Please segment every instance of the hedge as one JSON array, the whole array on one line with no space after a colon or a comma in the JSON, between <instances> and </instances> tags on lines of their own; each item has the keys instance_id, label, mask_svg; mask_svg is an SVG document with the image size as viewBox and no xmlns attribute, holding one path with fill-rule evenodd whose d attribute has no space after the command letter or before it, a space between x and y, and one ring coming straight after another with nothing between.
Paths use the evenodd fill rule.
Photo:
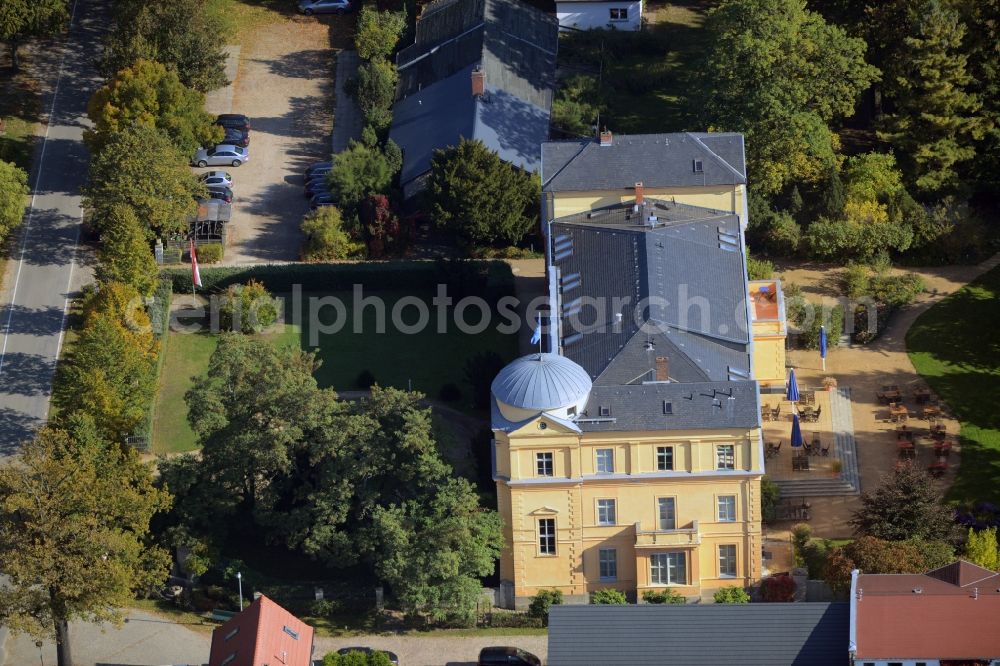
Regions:
<instances>
[{"instance_id":1,"label":"hedge","mask_svg":"<svg viewBox=\"0 0 1000 666\"><path fill-rule=\"evenodd\" d=\"M354 263L263 265L232 267L203 267L200 271L202 283L201 292L220 293L232 284L245 283L252 278L260 281L273 293L290 293L294 285L300 285L304 292L323 292L350 291L356 283L371 291L394 290L434 290L438 284L447 284L449 296L456 299L469 295L480 295L492 300L514 295L514 278L509 265L501 261L457 260L438 260L434 261L406 261ZM172 282L174 293L189 293L192 288L190 268L164 270L161 275Z\"/></svg>"}]
</instances>

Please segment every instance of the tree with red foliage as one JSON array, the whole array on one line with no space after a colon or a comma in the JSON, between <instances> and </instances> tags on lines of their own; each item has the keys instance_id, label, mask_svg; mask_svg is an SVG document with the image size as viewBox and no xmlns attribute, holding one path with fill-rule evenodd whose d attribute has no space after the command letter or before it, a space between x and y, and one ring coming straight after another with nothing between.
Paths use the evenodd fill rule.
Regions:
<instances>
[{"instance_id":1,"label":"tree with red foliage","mask_svg":"<svg viewBox=\"0 0 1000 666\"><path fill-rule=\"evenodd\" d=\"M927 561L916 543L905 541L888 541L869 536L863 536L846 545L835 549L830 555L827 561L824 577L826 581L834 591L846 590L850 583L852 569L856 569L868 574L894 574L921 573L927 569Z\"/></svg>"},{"instance_id":2,"label":"tree with red foliage","mask_svg":"<svg viewBox=\"0 0 1000 666\"><path fill-rule=\"evenodd\" d=\"M765 578L761 585L761 592L763 601L768 602L789 602L793 601L796 585L792 577L787 574L781 574Z\"/></svg>"},{"instance_id":3,"label":"tree with red foliage","mask_svg":"<svg viewBox=\"0 0 1000 666\"><path fill-rule=\"evenodd\" d=\"M389 254L401 254L407 248L410 236L408 227L392 209L388 197L381 194L371 194L362 202L360 214L363 235L368 248L369 258L380 258Z\"/></svg>"}]
</instances>

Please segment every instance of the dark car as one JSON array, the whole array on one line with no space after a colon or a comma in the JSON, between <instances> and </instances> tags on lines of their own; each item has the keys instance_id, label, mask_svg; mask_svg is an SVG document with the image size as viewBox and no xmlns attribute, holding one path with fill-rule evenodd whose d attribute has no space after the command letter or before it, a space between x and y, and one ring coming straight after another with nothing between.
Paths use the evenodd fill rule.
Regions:
<instances>
[{"instance_id":1,"label":"dark car","mask_svg":"<svg viewBox=\"0 0 1000 666\"><path fill-rule=\"evenodd\" d=\"M208 190L210 198L220 200L231 204L233 200L233 190L227 187L209 187Z\"/></svg>"},{"instance_id":2,"label":"dark car","mask_svg":"<svg viewBox=\"0 0 1000 666\"><path fill-rule=\"evenodd\" d=\"M251 130L250 120L247 116L240 114L220 114L214 123L226 128L233 128L245 130Z\"/></svg>"},{"instance_id":3,"label":"dark car","mask_svg":"<svg viewBox=\"0 0 1000 666\"><path fill-rule=\"evenodd\" d=\"M304 193L307 198L311 198L311 197L321 193L328 193L329 191L328 185L325 179L317 179L309 182L304 189Z\"/></svg>"},{"instance_id":4,"label":"dark car","mask_svg":"<svg viewBox=\"0 0 1000 666\"><path fill-rule=\"evenodd\" d=\"M232 127L225 127L225 137L223 143L245 147L249 145L250 141L249 134L249 130Z\"/></svg>"},{"instance_id":5,"label":"dark car","mask_svg":"<svg viewBox=\"0 0 1000 666\"><path fill-rule=\"evenodd\" d=\"M337 202L336 198L329 192L321 192L312 197L310 205L312 209L315 209L322 206L335 205Z\"/></svg>"},{"instance_id":6,"label":"dark car","mask_svg":"<svg viewBox=\"0 0 1000 666\"><path fill-rule=\"evenodd\" d=\"M480 653L477 666L541 666L541 660L533 654L514 647L498 646L483 648Z\"/></svg>"},{"instance_id":7,"label":"dark car","mask_svg":"<svg viewBox=\"0 0 1000 666\"><path fill-rule=\"evenodd\" d=\"M304 174L304 181L307 182L316 176L328 173L332 168L332 162L318 162L307 168Z\"/></svg>"},{"instance_id":8,"label":"dark car","mask_svg":"<svg viewBox=\"0 0 1000 666\"><path fill-rule=\"evenodd\" d=\"M373 653L381 653L387 656L392 664L395 666L399 665L398 657L394 652L383 650L378 650L368 647L346 647L338 650L337 654L342 656L353 652L362 653L366 655Z\"/></svg>"}]
</instances>

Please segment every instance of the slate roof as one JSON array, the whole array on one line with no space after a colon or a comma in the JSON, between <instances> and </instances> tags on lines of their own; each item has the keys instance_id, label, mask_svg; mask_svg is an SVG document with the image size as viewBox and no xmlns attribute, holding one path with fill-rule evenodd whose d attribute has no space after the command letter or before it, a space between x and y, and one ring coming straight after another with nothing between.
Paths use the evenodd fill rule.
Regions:
<instances>
[{"instance_id":1,"label":"slate roof","mask_svg":"<svg viewBox=\"0 0 1000 666\"><path fill-rule=\"evenodd\" d=\"M648 188L746 184L746 178L743 136L737 133L697 133L689 132L645 135L613 135L611 146L601 146L596 138L579 140L547 142L542 145L542 175L543 191L550 192L631 189L637 181ZM694 172L694 160L702 161L702 172Z\"/></svg>"},{"instance_id":2,"label":"slate roof","mask_svg":"<svg viewBox=\"0 0 1000 666\"><path fill-rule=\"evenodd\" d=\"M741 380L750 379L750 323L748 319L746 270L738 215L647 198L639 207L628 204L556 219L551 225L552 263L560 269L561 341L563 353L584 368L598 385L635 383L652 379L656 356L668 356L670 380L685 382Z\"/></svg>"},{"instance_id":3,"label":"slate roof","mask_svg":"<svg viewBox=\"0 0 1000 666\"><path fill-rule=\"evenodd\" d=\"M572 605L553 606L550 610L548 640L548 665L553 666L717 666L721 664L739 664L743 666L849 666L848 645L849 609L847 603L795 603L783 604L628 605L624 606Z\"/></svg>"},{"instance_id":4,"label":"slate roof","mask_svg":"<svg viewBox=\"0 0 1000 666\"><path fill-rule=\"evenodd\" d=\"M548 137L548 122L555 85L555 69L558 40L558 20L518 0L441 0L426 6L417 24L415 42L396 56L400 78L390 137L402 147L405 159L400 181L405 185L427 170L433 150L456 144L460 138L479 139L507 161L534 172L540 168L540 145ZM471 93L471 72L478 67L485 75L486 95L476 100Z\"/></svg>"}]
</instances>

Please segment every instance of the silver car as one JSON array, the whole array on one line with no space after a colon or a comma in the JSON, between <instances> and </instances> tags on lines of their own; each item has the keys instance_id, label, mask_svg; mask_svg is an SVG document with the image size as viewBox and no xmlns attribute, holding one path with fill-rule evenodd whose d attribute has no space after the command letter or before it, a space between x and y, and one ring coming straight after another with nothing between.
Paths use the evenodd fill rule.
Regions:
<instances>
[{"instance_id":1,"label":"silver car","mask_svg":"<svg viewBox=\"0 0 1000 666\"><path fill-rule=\"evenodd\" d=\"M229 173L222 171L210 171L203 174L199 177L200 182L209 187L232 187L232 178Z\"/></svg>"},{"instance_id":2,"label":"silver car","mask_svg":"<svg viewBox=\"0 0 1000 666\"><path fill-rule=\"evenodd\" d=\"M299 11L307 15L326 13L342 14L351 11L352 7L350 0L300 0L299 5Z\"/></svg>"},{"instance_id":3,"label":"silver car","mask_svg":"<svg viewBox=\"0 0 1000 666\"><path fill-rule=\"evenodd\" d=\"M236 167L249 160L249 154L247 148L226 144L220 144L210 149L201 148L197 151L192 159L192 164L199 167L229 165Z\"/></svg>"}]
</instances>

